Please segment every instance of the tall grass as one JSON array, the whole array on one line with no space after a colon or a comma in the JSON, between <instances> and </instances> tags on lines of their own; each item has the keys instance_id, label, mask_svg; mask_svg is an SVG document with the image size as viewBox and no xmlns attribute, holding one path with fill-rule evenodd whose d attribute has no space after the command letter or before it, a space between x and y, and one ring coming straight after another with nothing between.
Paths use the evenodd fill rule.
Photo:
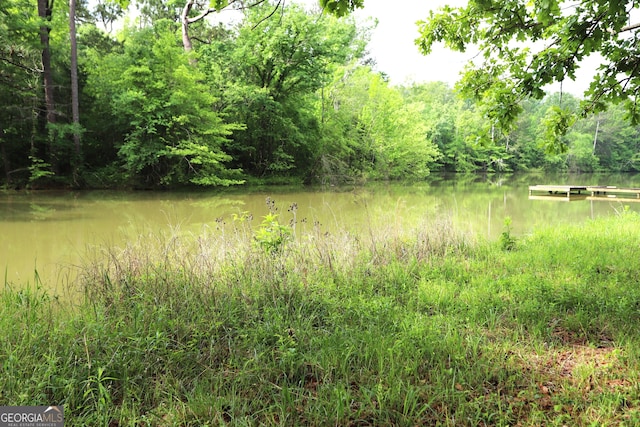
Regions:
<instances>
[{"instance_id":1,"label":"tall grass","mask_svg":"<svg viewBox=\"0 0 640 427\"><path fill-rule=\"evenodd\" d=\"M178 228L168 236L146 235L122 248L105 247L88 257L77 282L85 298L71 310L39 288L16 290L7 288L2 295L0 353L0 405L64 404L67 425L341 425L634 425L640 423L638 370L640 313L640 217L625 212L618 217L542 231L532 236L514 238L508 251L498 242L478 241L456 232L448 221L425 223L416 230L378 229L361 235L345 232L326 233L318 224L290 224L276 215L255 224L249 214L240 214L194 236L182 235Z\"/></svg>"}]
</instances>

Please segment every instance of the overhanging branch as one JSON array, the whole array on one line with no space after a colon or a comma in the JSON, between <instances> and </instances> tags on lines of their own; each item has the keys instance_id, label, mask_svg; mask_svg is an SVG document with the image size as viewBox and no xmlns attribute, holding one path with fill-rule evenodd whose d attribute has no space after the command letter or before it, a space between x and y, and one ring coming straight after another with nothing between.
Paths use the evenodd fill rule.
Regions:
<instances>
[{"instance_id":1,"label":"overhanging branch","mask_svg":"<svg viewBox=\"0 0 640 427\"><path fill-rule=\"evenodd\" d=\"M278 2L273 9L270 14L263 18L256 24L252 27L252 30L254 30L264 22L273 16L281 5L282 4L284 3L284 0L278 0ZM260 1L259 3L255 3L257 4L261 3Z\"/></svg>"},{"instance_id":2,"label":"overhanging branch","mask_svg":"<svg viewBox=\"0 0 640 427\"><path fill-rule=\"evenodd\" d=\"M631 31L635 29L640 28L640 23L635 23L637 24L632 24L624 27L619 31L622 32Z\"/></svg>"}]
</instances>

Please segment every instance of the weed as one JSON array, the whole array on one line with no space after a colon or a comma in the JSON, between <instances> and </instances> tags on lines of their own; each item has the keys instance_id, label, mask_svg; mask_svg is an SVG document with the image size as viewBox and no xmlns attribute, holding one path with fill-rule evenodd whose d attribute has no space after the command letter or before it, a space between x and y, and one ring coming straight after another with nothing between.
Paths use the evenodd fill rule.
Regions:
<instances>
[{"instance_id":1,"label":"weed","mask_svg":"<svg viewBox=\"0 0 640 427\"><path fill-rule=\"evenodd\" d=\"M273 213L268 213L264 218L255 234L254 239L257 244L266 254L273 255L280 254L284 250L285 246L292 238L293 233L291 227L278 223L278 215Z\"/></svg>"},{"instance_id":2,"label":"weed","mask_svg":"<svg viewBox=\"0 0 640 427\"><path fill-rule=\"evenodd\" d=\"M170 236L145 235L123 247L98 250L78 278L87 298L69 310L40 289L16 290L6 287L0 300L0 404L64 404L67 425L436 425L451 426L502 425L631 425L640 419L638 391L640 374L637 254L640 231L638 216L627 215L595 221L579 228L564 226L519 239L517 252L491 242L472 241L449 226L377 234L371 228L365 238L348 232L327 234L315 226L308 235L280 224L276 204L271 202L266 220L253 230L248 212L219 227L239 231L206 233L194 239L175 232Z\"/></svg>"},{"instance_id":3,"label":"weed","mask_svg":"<svg viewBox=\"0 0 640 427\"><path fill-rule=\"evenodd\" d=\"M105 367L98 367L95 373L90 375L84 383L84 406L87 413L92 414L100 418L101 424L108 424L110 420L110 414L112 407L112 401L110 389L110 384L117 379L105 375Z\"/></svg>"},{"instance_id":4,"label":"weed","mask_svg":"<svg viewBox=\"0 0 640 427\"><path fill-rule=\"evenodd\" d=\"M501 234L499 238L500 246L504 251L513 251L516 247L517 241L515 237L511 233L511 225L512 221L510 217L506 217L504 221L504 230Z\"/></svg>"}]
</instances>

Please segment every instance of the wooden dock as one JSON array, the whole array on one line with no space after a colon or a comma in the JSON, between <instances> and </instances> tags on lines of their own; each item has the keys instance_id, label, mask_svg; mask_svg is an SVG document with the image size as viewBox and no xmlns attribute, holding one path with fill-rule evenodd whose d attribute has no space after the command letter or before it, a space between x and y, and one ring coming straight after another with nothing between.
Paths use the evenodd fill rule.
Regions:
<instances>
[{"instance_id":1,"label":"wooden dock","mask_svg":"<svg viewBox=\"0 0 640 427\"><path fill-rule=\"evenodd\" d=\"M626 200L633 200L638 199L640 202L640 188L622 188L614 186L587 186L565 185L534 185L529 187L529 198L539 200L543 199L560 198L572 199L577 195L583 195L590 194L589 200L605 200L614 198L618 198Z\"/></svg>"},{"instance_id":2,"label":"wooden dock","mask_svg":"<svg viewBox=\"0 0 640 427\"><path fill-rule=\"evenodd\" d=\"M601 195L605 195L609 196L616 195L623 195L629 198L629 195L633 195L637 198L640 198L640 188L620 188L613 186L589 186L586 191L590 191L592 196Z\"/></svg>"},{"instance_id":3,"label":"wooden dock","mask_svg":"<svg viewBox=\"0 0 640 427\"><path fill-rule=\"evenodd\" d=\"M535 193L543 193L549 195L564 195L564 197L569 197L573 194L580 194L584 191L587 191L587 186L560 185L534 185L529 187L529 194L531 197Z\"/></svg>"}]
</instances>

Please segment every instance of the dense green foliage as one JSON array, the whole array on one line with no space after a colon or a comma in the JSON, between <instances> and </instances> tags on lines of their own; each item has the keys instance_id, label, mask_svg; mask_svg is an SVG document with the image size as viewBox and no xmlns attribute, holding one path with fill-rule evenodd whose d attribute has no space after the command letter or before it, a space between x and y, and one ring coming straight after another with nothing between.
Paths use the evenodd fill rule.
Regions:
<instances>
[{"instance_id":1,"label":"dense green foliage","mask_svg":"<svg viewBox=\"0 0 640 427\"><path fill-rule=\"evenodd\" d=\"M241 17L236 24L215 24L196 14L237 7L240 2L219 1L204 10L195 2L148 0L132 2L99 1L92 11L85 2L78 3L77 30L79 61L80 125L72 125L69 31L66 5L55 3L50 19L40 20L35 5L23 0L5 0L0 7L0 174L3 185L15 187L71 186L156 188L188 185L227 186L250 179L281 178L312 182L338 183L374 179L421 179L435 171L465 171L502 172L536 169L586 171L604 170L633 171L640 169L639 129L620 119L624 106L616 105L587 119L575 120L581 102L568 94L531 100L516 94L507 100L497 89L492 92L502 111L522 110L524 114L503 120L497 112L464 99L474 91L458 91L436 82L393 87L366 51L369 28L353 20L270 0L236 12ZM44 97L42 29L48 29L50 52L50 102ZM362 5L362 1L332 2L322 3L338 16ZM489 77L478 74L466 83L481 84Z\"/></svg>"},{"instance_id":2,"label":"dense green foliage","mask_svg":"<svg viewBox=\"0 0 640 427\"><path fill-rule=\"evenodd\" d=\"M585 59L596 56L601 62L587 90L579 112L583 116L600 113L612 104L623 104L625 118L634 125L640 123L640 109L638 105L638 92L640 88L640 75L638 41L640 24L635 13L639 4L633 0L610 2L595 0L570 1L564 0L512 0L496 2L483 0L468 0L465 5L443 6L418 22L420 33L416 43L424 54L429 54L436 43L443 43L450 49L463 52L469 49L479 52L476 59L469 62L458 87L463 94L479 102L486 118L494 125L505 131L512 130L522 107L521 102L528 98L541 99L546 95L545 89L551 83L575 80ZM566 136L577 112L559 106L548 112L543 141L548 150L558 152L567 151ZM321 0L324 9L338 16L342 16L364 6L364 1L341 0L329 1Z\"/></svg>"},{"instance_id":3,"label":"dense green foliage","mask_svg":"<svg viewBox=\"0 0 640 427\"><path fill-rule=\"evenodd\" d=\"M501 242L477 242L456 233L446 221L426 224L415 231L385 233L384 229L363 237L341 232L327 233L316 225L292 232L287 214L270 214L254 227L248 214L230 219L231 228L192 238L145 236L123 248L104 248L103 256L83 266L80 287L84 292L72 310L37 288L4 289L0 305L0 405L64 404L66 425L142 425L157 426L216 425L430 425L463 426L494 425L637 425L640 421L640 372L637 250L640 239L640 217L624 211L621 216L542 231L526 238L511 235L508 226Z\"/></svg>"},{"instance_id":4,"label":"dense green foliage","mask_svg":"<svg viewBox=\"0 0 640 427\"><path fill-rule=\"evenodd\" d=\"M582 114L597 113L605 110L610 102L624 105L625 115L633 125L640 122L637 93L640 87L638 28L633 12L638 6L636 1L603 2L598 0L567 1L561 0L528 1L516 0L496 2L480 0L469 0L466 5L458 7L446 6L430 13L426 20L419 23L421 35L417 41L423 53L429 53L434 43L443 42L449 48L460 51L470 49L479 50L479 59L469 64L460 85L464 93L482 102L488 118L502 129L511 129L520 110L520 102L527 97L541 99L545 96L544 87L551 83L575 79L584 60L591 56L600 56L601 63L585 96L581 109ZM576 113L560 107L549 113L547 127L551 129L545 136L546 143L555 149L567 147L562 139L568 132L568 124Z\"/></svg>"},{"instance_id":5,"label":"dense green foliage","mask_svg":"<svg viewBox=\"0 0 640 427\"><path fill-rule=\"evenodd\" d=\"M100 58L92 57L91 68L96 71L88 77L86 92L101 102L94 104L106 107L106 111L101 112L102 117L115 126L114 131L121 135L122 141L114 141L113 149L117 149L117 157L121 161L125 179L137 177L144 180L146 185L175 184L189 182L211 185L227 185L234 182L224 178L231 172L220 166L231 158L220 149L226 138L238 125L224 123L220 115L211 109L216 101L209 87L203 83L207 79L203 73L189 65L188 56L175 42L175 36L169 23L168 28L158 25L152 28L136 31L126 36L122 52L113 52Z\"/></svg>"}]
</instances>

